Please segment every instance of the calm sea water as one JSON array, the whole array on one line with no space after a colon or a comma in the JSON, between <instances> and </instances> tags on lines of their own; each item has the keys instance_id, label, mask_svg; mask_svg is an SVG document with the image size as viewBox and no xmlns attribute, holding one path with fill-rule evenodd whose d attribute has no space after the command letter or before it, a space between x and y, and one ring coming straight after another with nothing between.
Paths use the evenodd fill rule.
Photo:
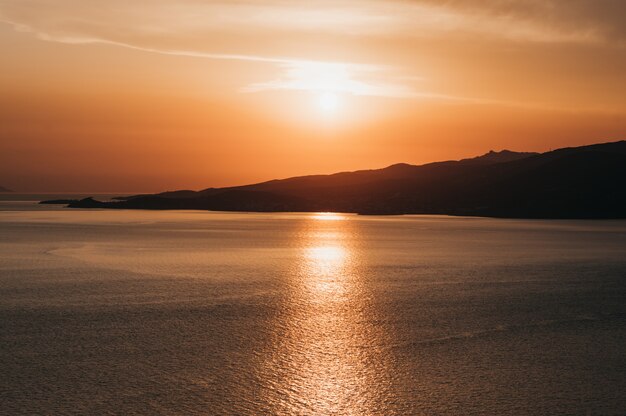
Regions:
<instances>
[{"instance_id":1,"label":"calm sea water","mask_svg":"<svg viewBox=\"0 0 626 416\"><path fill-rule=\"evenodd\" d=\"M235 213L70 210L24 202L0 202L0 414L244 415L625 415L626 407L626 221L535 221L422 216L376 217L324 214L245 214Z\"/></svg>"}]
</instances>

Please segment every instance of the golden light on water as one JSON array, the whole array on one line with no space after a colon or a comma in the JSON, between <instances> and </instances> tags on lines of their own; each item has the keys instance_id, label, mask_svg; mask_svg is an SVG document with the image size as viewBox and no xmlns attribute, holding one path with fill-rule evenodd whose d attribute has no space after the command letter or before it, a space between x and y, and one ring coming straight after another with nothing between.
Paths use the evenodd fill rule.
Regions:
<instances>
[{"instance_id":1,"label":"golden light on water","mask_svg":"<svg viewBox=\"0 0 626 416\"><path fill-rule=\"evenodd\" d=\"M332 262L341 261L346 255L346 251L343 247L337 246L317 246L309 249L308 248L306 257L318 263L328 262Z\"/></svg>"},{"instance_id":2,"label":"golden light on water","mask_svg":"<svg viewBox=\"0 0 626 416\"><path fill-rule=\"evenodd\" d=\"M344 267L348 256L347 250L343 247L330 245L321 245L307 249L305 257L309 274L312 278L305 280L306 286L313 300L322 302L333 301L327 297L343 296L346 292L346 288L344 276L338 275L337 271Z\"/></svg>"},{"instance_id":3,"label":"golden light on water","mask_svg":"<svg viewBox=\"0 0 626 416\"><path fill-rule=\"evenodd\" d=\"M316 213L311 216L312 219L321 220L330 220L334 221L347 219L346 218L346 216L341 214L329 212L319 212L321 213Z\"/></svg>"},{"instance_id":4,"label":"golden light on water","mask_svg":"<svg viewBox=\"0 0 626 416\"><path fill-rule=\"evenodd\" d=\"M275 413L325 415L329 414L360 415L372 413L372 406L384 395L388 388L386 372L380 359L381 353L377 349L382 343L377 328L368 323L371 316L370 299L363 275L359 272L361 261L358 248L358 231L353 221L344 216L330 213L322 213L306 217L300 237L300 254L295 261L290 293L284 304L285 316L280 325L286 329L277 340L276 354L267 366L277 373L282 394L276 401Z\"/></svg>"}]
</instances>

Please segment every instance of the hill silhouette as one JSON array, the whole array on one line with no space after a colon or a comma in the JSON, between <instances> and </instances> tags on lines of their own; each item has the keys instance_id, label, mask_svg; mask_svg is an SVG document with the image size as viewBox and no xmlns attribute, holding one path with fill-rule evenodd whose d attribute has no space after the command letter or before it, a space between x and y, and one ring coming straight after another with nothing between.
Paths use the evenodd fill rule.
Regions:
<instances>
[{"instance_id":1,"label":"hill silhouette","mask_svg":"<svg viewBox=\"0 0 626 416\"><path fill-rule=\"evenodd\" d=\"M13 191L7 188L0 186L0 193L8 193L13 192Z\"/></svg>"},{"instance_id":2,"label":"hill silhouette","mask_svg":"<svg viewBox=\"0 0 626 416\"><path fill-rule=\"evenodd\" d=\"M111 202L100 202L90 198L70 203L69 207L84 208L148 209L190 209L267 212L278 211L328 211L367 214L437 214L527 218L626 218L626 141L560 149L544 153L493 152L471 159L439 162L422 165L397 164L381 169L297 177L242 186L222 188L210 188L199 191L185 190L127 197Z\"/></svg>"}]
</instances>

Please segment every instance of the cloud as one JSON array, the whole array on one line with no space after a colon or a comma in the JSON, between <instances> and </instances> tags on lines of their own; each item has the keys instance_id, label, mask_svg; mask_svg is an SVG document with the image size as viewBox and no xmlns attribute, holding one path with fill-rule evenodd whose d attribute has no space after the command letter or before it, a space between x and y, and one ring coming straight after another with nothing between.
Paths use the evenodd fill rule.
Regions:
<instances>
[{"instance_id":1,"label":"cloud","mask_svg":"<svg viewBox=\"0 0 626 416\"><path fill-rule=\"evenodd\" d=\"M203 48L219 45L216 36L231 34L248 37L269 33L314 33L335 35L400 36L435 36L451 34L480 35L521 41L586 43L591 42L622 42L626 37L626 29L623 24L623 17L626 13L626 3L622 0L446 0L321 0L314 2L275 0L258 1L250 0L213 1L209 0L135 0L131 2L119 0L98 1L92 0L0 0L0 18L49 39L77 42L81 39L98 39L143 46L151 42L178 44L178 49L208 52Z\"/></svg>"},{"instance_id":2,"label":"cloud","mask_svg":"<svg viewBox=\"0 0 626 416\"><path fill-rule=\"evenodd\" d=\"M456 24L445 28L464 32L488 34L497 38L513 39L520 41L570 43L598 43L623 46L626 39L626 27L623 23L623 17L626 13L626 2L621 0L447 0L404 0L403 2L407 8L440 8L459 18Z\"/></svg>"},{"instance_id":3,"label":"cloud","mask_svg":"<svg viewBox=\"0 0 626 416\"><path fill-rule=\"evenodd\" d=\"M390 69L383 66L367 64L306 60L283 57L242 54L213 53L194 50L168 49L135 45L128 43L100 38L74 35L52 36L41 31L37 35L41 39L47 41L55 41L70 44L108 44L150 53L155 53L164 55L192 57L210 59L265 63L276 65L282 74L279 78L271 81L255 83L241 89L242 92L248 93L275 90L326 91L346 93L357 95L403 98L418 97L409 85L381 83L376 81L359 80L358 77L364 74L379 74ZM34 32L30 27L14 24L17 30L27 32Z\"/></svg>"},{"instance_id":4,"label":"cloud","mask_svg":"<svg viewBox=\"0 0 626 416\"><path fill-rule=\"evenodd\" d=\"M269 81L252 84L241 90L245 92L256 92L270 90L288 90L342 93L365 96L376 96L402 98L412 98L417 96L416 92L407 85L386 83L373 79L367 79L373 75L379 75L390 69L381 66L307 61L298 62L288 62L280 64L282 74L279 78Z\"/></svg>"},{"instance_id":5,"label":"cloud","mask_svg":"<svg viewBox=\"0 0 626 416\"><path fill-rule=\"evenodd\" d=\"M48 3L35 0L23 0L14 3L6 0L0 3L0 19L11 24L19 31L34 33L41 40L71 44L107 44L151 53L221 60L232 60L273 64L280 72L278 79L258 83L242 88L241 92L254 92L283 89L298 90L324 89L353 94L402 98L413 97L415 93L409 85L383 83L371 79L365 80L362 75L389 72L384 66L356 63L307 60L295 57L242 53L214 53L210 49L224 49L224 45L211 41L222 33L240 30L252 38L258 31L287 30L308 30L317 27L353 27L374 22L374 17L353 15L343 8L333 8L332 12L306 7L295 8L279 2L262 6L257 2L234 1L230 3L189 1L177 2L158 0L154 3L162 8L156 13L152 7L140 7L138 2L131 5L116 0L112 0L104 6L98 7L86 2L77 3L67 0L61 0L53 7ZM329 88L329 81L334 85Z\"/></svg>"},{"instance_id":6,"label":"cloud","mask_svg":"<svg viewBox=\"0 0 626 416\"><path fill-rule=\"evenodd\" d=\"M444 95L419 92L407 80L411 75L385 66L343 62L308 61L292 54L275 56L271 54L273 40L316 34L351 40L376 37L406 39L418 37L475 36L504 41L612 45L623 45L626 34L622 19L626 12L626 2L618 0L435 0L323 0L312 2L285 0L256 1L252 0L211 1L204 0L110 0L106 1L74 0L0 0L0 20L12 24L17 30L31 32L42 40L75 44L100 43L167 55L267 63L276 66L280 73L275 79L256 83L243 88L244 92L275 90L326 90L361 95L407 98L458 99Z\"/></svg>"}]
</instances>

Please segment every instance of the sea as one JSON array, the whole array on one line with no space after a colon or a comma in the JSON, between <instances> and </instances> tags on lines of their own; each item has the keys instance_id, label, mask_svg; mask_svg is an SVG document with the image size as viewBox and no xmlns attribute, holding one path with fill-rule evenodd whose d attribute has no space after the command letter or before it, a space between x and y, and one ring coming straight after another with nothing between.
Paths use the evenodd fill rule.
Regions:
<instances>
[{"instance_id":1,"label":"sea","mask_svg":"<svg viewBox=\"0 0 626 416\"><path fill-rule=\"evenodd\" d=\"M528 220L438 216L364 216L336 213L234 213L197 211L84 210L37 204L38 197L14 195L0 200L0 415L625 415L626 411L626 221Z\"/></svg>"}]
</instances>

